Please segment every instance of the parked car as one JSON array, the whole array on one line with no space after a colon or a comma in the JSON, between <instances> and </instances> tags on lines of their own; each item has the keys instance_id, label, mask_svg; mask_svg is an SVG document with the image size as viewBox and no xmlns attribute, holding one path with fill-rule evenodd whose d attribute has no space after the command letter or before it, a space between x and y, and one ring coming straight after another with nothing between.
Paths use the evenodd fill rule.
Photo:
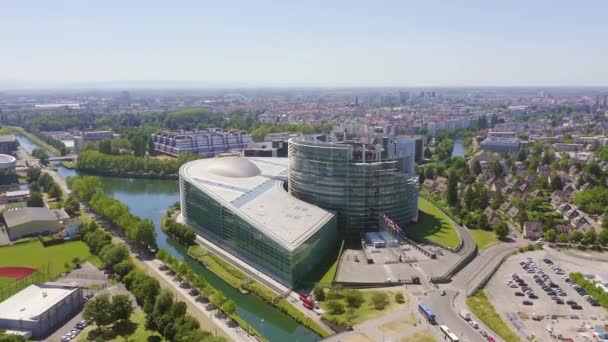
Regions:
<instances>
[{"instance_id":1,"label":"parked car","mask_svg":"<svg viewBox=\"0 0 608 342\"><path fill-rule=\"evenodd\" d=\"M524 300L522 303L522 304L527 305L533 305L533 302L532 302L528 300Z\"/></svg>"},{"instance_id":2,"label":"parked car","mask_svg":"<svg viewBox=\"0 0 608 342\"><path fill-rule=\"evenodd\" d=\"M514 293L515 296L519 296L521 297L525 296L524 293L523 293L519 291L518 291Z\"/></svg>"},{"instance_id":3,"label":"parked car","mask_svg":"<svg viewBox=\"0 0 608 342\"><path fill-rule=\"evenodd\" d=\"M479 324L476 322L472 320L468 323L475 329L478 329L479 328Z\"/></svg>"}]
</instances>

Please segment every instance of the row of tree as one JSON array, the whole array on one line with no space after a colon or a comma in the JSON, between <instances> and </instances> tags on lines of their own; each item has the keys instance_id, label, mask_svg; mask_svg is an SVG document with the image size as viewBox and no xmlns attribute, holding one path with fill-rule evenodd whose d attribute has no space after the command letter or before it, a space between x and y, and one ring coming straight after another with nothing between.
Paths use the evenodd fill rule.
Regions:
<instances>
[{"instance_id":1,"label":"row of tree","mask_svg":"<svg viewBox=\"0 0 608 342\"><path fill-rule=\"evenodd\" d=\"M166 217L163 221L162 229L169 235L176 240L181 244L187 247L194 244L196 238L196 234L194 230L188 226L178 223L171 219Z\"/></svg>"},{"instance_id":2,"label":"row of tree","mask_svg":"<svg viewBox=\"0 0 608 342\"><path fill-rule=\"evenodd\" d=\"M578 272L570 273L569 277L578 285L582 288L594 299L604 308L608 310L608 292L606 292L591 281L585 278L584 275Z\"/></svg>"},{"instance_id":3,"label":"row of tree","mask_svg":"<svg viewBox=\"0 0 608 342\"><path fill-rule=\"evenodd\" d=\"M159 159L138 157L131 155L111 155L92 150L81 152L77 161L76 168L87 173L118 176L149 176L153 177L174 176L178 173L179 167L186 162L200 158L192 153L181 153L177 159Z\"/></svg>"},{"instance_id":4,"label":"row of tree","mask_svg":"<svg viewBox=\"0 0 608 342\"><path fill-rule=\"evenodd\" d=\"M201 330L198 321L186 314L186 305L182 302L175 302L170 291L161 289L158 281L136 268L130 259L129 251L125 244L112 243L112 237L98 226L96 222L92 221L81 228L81 235L83 240L89 247L92 253L98 255L104 263L104 268L112 271L116 278L122 281L136 299L138 305L142 307L146 315L146 328L157 331L167 340L176 341L205 341L214 342L223 341L225 339L213 336L209 332ZM85 308L85 318L92 319L97 325L101 327L121 321L128 320L132 310L128 297L115 296L111 299L104 296L97 296L95 300Z\"/></svg>"},{"instance_id":5,"label":"row of tree","mask_svg":"<svg viewBox=\"0 0 608 342\"><path fill-rule=\"evenodd\" d=\"M55 138L49 135L44 134L39 132L34 132L33 134L38 138L46 143L51 146L55 148L59 151L61 156L63 156L67 155L69 151L65 144L62 141Z\"/></svg>"},{"instance_id":6,"label":"row of tree","mask_svg":"<svg viewBox=\"0 0 608 342\"><path fill-rule=\"evenodd\" d=\"M128 206L113 198L106 195L103 189L101 182L97 177L91 176L68 177L68 184L72 190L79 198L88 203L92 210L124 233L129 240L146 248L156 248L156 244L153 221L147 219L143 219L130 213Z\"/></svg>"}]
</instances>

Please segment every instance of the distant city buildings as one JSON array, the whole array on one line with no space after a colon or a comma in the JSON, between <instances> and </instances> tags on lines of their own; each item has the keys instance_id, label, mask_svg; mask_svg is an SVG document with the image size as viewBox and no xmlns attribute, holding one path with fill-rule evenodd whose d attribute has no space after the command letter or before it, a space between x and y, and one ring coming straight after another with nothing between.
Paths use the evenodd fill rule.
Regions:
<instances>
[{"instance_id":1,"label":"distant city buildings","mask_svg":"<svg viewBox=\"0 0 608 342\"><path fill-rule=\"evenodd\" d=\"M241 149L253 146L252 136L244 132L236 131L232 131L216 128L210 128L190 131L185 130L174 132L168 131L158 132L152 135L155 150L160 153L177 156L181 153L188 152L203 156L211 157L226 152L237 149Z\"/></svg>"},{"instance_id":2,"label":"distant city buildings","mask_svg":"<svg viewBox=\"0 0 608 342\"><path fill-rule=\"evenodd\" d=\"M509 138L493 137L489 137L485 139L485 140L481 142L481 147L484 151L488 151L500 153L505 152L517 152L521 149L522 145L518 138Z\"/></svg>"}]
</instances>

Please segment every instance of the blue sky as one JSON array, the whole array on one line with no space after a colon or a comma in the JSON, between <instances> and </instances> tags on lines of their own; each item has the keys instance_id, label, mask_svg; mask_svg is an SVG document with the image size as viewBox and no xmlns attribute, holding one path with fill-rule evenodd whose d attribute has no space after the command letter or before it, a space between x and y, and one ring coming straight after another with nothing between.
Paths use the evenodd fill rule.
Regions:
<instances>
[{"instance_id":1,"label":"blue sky","mask_svg":"<svg viewBox=\"0 0 608 342\"><path fill-rule=\"evenodd\" d=\"M453 1L366 1L318 0L298 1L283 0L215 1L71 1L4 1L0 8L0 82L66 82L183 81L211 84L348 86L448 86L479 85L608 86L608 1L515 0Z\"/></svg>"}]
</instances>

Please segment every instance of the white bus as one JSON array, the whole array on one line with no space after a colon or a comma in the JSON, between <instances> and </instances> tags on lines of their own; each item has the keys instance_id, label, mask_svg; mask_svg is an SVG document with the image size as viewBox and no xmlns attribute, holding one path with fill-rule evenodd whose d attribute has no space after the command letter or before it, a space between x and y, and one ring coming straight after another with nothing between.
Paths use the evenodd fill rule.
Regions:
<instances>
[{"instance_id":1,"label":"white bus","mask_svg":"<svg viewBox=\"0 0 608 342\"><path fill-rule=\"evenodd\" d=\"M441 334L444 339L451 342L458 342L460 341L457 335L452 332L451 331L447 326L443 325L441 325L440 328Z\"/></svg>"}]
</instances>

